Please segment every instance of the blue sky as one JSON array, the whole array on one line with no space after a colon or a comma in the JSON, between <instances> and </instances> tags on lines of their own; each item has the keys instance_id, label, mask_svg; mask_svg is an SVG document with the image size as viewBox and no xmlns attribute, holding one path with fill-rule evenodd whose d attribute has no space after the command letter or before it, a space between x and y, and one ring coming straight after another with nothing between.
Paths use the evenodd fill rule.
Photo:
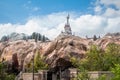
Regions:
<instances>
[{"instance_id":1,"label":"blue sky","mask_svg":"<svg viewBox=\"0 0 120 80\"><path fill-rule=\"evenodd\" d=\"M31 16L46 15L54 12L54 13L58 12L62 12L64 11L69 12L73 11L81 13L87 13L91 11L88 11L88 8L94 5L90 4L96 0L1 0L0 3L0 23L9 23L7 22L16 23L21 23L25 22L27 18Z\"/></svg>"},{"instance_id":2,"label":"blue sky","mask_svg":"<svg viewBox=\"0 0 120 80\"><path fill-rule=\"evenodd\" d=\"M106 34L107 33L120 32L120 0L1 0L0 3L0 38L4 35L8 35L13 32L21 33L25 33L29 35L33 32L38 32L45 35L51 39L53 39L59 35L61 31L64 31L64 26L66 22L66 17L68 14L69 12L70 16L70 23L72 30L72 32L76 35L83 37L84 37L87 35L89 37L91 37L96 34L98 36L102 36Z\"/></svg>"}]
</instances>

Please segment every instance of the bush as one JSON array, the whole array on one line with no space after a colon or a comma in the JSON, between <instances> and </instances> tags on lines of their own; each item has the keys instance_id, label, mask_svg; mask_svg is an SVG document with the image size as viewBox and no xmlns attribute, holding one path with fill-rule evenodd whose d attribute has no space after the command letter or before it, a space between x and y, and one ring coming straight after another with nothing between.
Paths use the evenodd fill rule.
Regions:
<instances>
[{"instance_id":1,"label":"bush","mask_svg":"<svg viewBox=\"0 0 120 80\"><path fill-rule=\"evenodd\" d=\"M106 75L102 75L97 79L95 80L106 80Z\"/></svg>"},{"instance_id":2,"label":"bush","mask_svg":"<svg viewBox=\"0 0 120 80\"><path fill-rule=\"evenodd\" d=\"M11 75L7 75L5 78L5 80L15 80L15 75L14 74L10 74Z\"/></svg>"},{"instance_id":3,"label":"bush","mask_svg":"<svg viewBox=\"0 0 120 80\"><path fill-rule=\"evenodd\" d=\"M1 62L0 63L0 80L15 80L15 75L13 74L8 74L6 71L6 67L7 69L6 65Z\"/></svg>"},{"instance_id":4,"label":"bush","mask_svg":"<svg viewBox=\"0 0 120 80\"><path fill-rule=\"evenodd\" d=\"M111 69L111 70L114 75L114 76L112 80L120 80L120 64L115 64L115 67Z\"/></svg>"},{"instance_id":5,"label":"bush","mask_svg":"<svg viewBox=\"0 0 120 80\"><path fill-rule=\"evenodd\" d=\"M88 50L85 58L80 60L79 61L80 65L86 69L86 70L91 71L109 71L111 67L114 67L114 64L120 64L120 57L119 59L120 55L120 45L119 45L113 43L109 44L106 48L105 51L101 50L98 46L94 45L93 44L89 50Z\"/></svg>"},{"instance_id":6,"label":"bush","mask_svg":"<svg viewBox=\"0 0 120 80\"><path fill-rule=\"evenodd\" d=\"M85 56L85 58L81 59L77 59L73 57L71 57L71 61L73 66L79 70L82 74L79 73L78 76L79 79L77 80L88 80L86 79L90 77L87 75L86 76L86 71L108 71L112 68L111 67L113 67L112 70L112 71L115 75L115 77L111 80L120 80L120 45L112 43L108 44L108 45L104 51L99 48L98 46L94 45L93 44L87 52ZM101 76L96 80L106 80L106 79L105 75ZM116 64L118 65L113 65Z\"/></svg>"},{"instance_id":7,"label":"bush","mask_svg":"<svg viewBox=\"0 0 120 80\"><path fill-rule=\"evenodd\" d=\"M44 70L48 69L48 66L44 61L45 58L43 56L42 57L38 51L36 51L36 55L34 57L34 71L37 72L39 70ZM32 66L33 68L32 61L27 65L26 69L27 67L27 72L32 72Z\"/></svg>"}]
</instances>

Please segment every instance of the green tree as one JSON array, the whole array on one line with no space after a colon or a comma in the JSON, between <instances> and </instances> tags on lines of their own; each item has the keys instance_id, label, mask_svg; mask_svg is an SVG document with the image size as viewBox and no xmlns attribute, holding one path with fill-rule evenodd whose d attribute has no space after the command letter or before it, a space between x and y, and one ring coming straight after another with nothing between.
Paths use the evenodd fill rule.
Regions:
<instances>
[{"instance_id":1,"label":"green tree","mask_svg":"<svg viewBox=\"0 0 120 80\"><path fill-rule=\"evenodd\" d=\"M45 57L44 59L43 55L42 57L38 51L36 51L36 55L34 57L34 69L36 73L38 70L44 70L48 69L48 65L44 62ZM27 70L28 72L32 72L32 64L33 66L32 62L32 60L27 66Z\"/></svg>"},{"instance_id":2,"label":"green tree","mask_svg":"<svg viewBox=\"0 0 120 80\"><path fill-rule=\"evenodd\" d=\"M114 75L115 76L111 79L113 80L120 80L120 64L115 64L115 67L111 69L111 70Z\"/></svg>"},{"instance_id":3,"label":"green tree","mask_svg":"<svg viewBox=\"0 0 120 80\"><path fill-rule=\"evenodd\" d=\"M111 44L108 44L105 50L100 49L98 46L94 45L93 44L87 52L84 58L82 59L78 59L74 57L71 57L71 61L73 66L77 68L78 68L78 69L81 73L78 74L77 80L85 80L89 78L89 76L85 73L88 71L109 71L111 68L112 66L113 68L112 70L115 75L117 75L118 78L120 74L119 75L120 71L119 68L120 70L120 45L113 43L109 43ZM106 80L106 77L104 76L102 76L97 79L98 80ZM117 79L112 79L115 80L120 80L119 78ZM113 64L118 64L117 67L116 69L116 65Z\"/></svg>"},{"instance_id":4,"label":"green tree","mask_svg":"<svg viewBox=\"0 0 120 80\"><path fill-rule=\"evenodd\" d=\"M3 36L1 39L2 42L7 41L8 41L8 36Z\"/></svg>"},{"instance_id":5,"label":"green tree","mask_svg":"<svg viewBox=\"0 0 120 80\"><path fill-rule=\"evenodd\" d=\"M43 34L42 39L42 41L45 42L46 40L46 38Z\"/></svg>"},{"instance_id":6,"label":"green tree","mask_svg":"<svg viewBox=\"0 0 120 80\"><path fill-rule=\"evenodd\" d=\"M104 52L102 52L102 50L98 47L94 45L92 45L90 49L87 51L85 59L86 59L86 63L83 63L84 67L88 70L90 71L94 71L98 70L99 71L103 69L100 67L103 67L103 60Z\"/></svg>"},{"instance_id":7,"label":"green tree","mask_svg":"<svg viewBox=\"0 0 120 80\"><path fill-rule=\"evenodd\" d=\"M82 64L87 61L84 59L80 60L74 57L70 57L72 58L70 60L73 66L78 69L78 73L76 78L73 80L89 80L90 77L89 76L87 73L89 71L85 70L85 68Z\"/></svg>"},{"instance_id":8,"label":"green tree","mask_svg":"<svg viewBox=\"0 0 120 80\"><path fill-rule=\"evenodd\" d=\"M5 76L4 65L1 61L0 64L0 80L4 80L5 78Z\"/></svg>"},{"instance_id":9,"label":"green tree","mask_svg":"<svg viewBox=\"0 0 120 80\"><path fill-rule=\"evenodd\" d=\"M102 76L98 77L99 78L95 80L107 80L107 79L106 75L100 75Z\"/></svg>"},{"instance_id":10,"label":"green tree","mask_svg":"<svg viewBox=\"0 0 120 80\"><path fill-rule=\"evenodd\" d=\"M39 41L41 41L41 34L39 34Z\"/></svg>"},{"instance_id":11,"label":"green tree","mask_svg":"<svg viewBox=\"0 0 120 80\"><path fill-rule=\"evenodd\" d=\"M105 51L101 50L98 46L94 45L93 44L87 52L85 56L85 58L78 60L75 58L71 58L71 61L74 66L76 67L80 66L78 67L82 66L80 67L83 68L89 71L97 71L95 70L100 71L106 71L110 70L111 67L114 67L114 64L120 64L120 57L119 59L120 55L120 45L119 45L113 43L109 44L106 48Z\"/></svg>"},{"instance_id":12,"label":"green tree","mask_svg":"<svg viewBox=\"0 0 120 80\"><path fill-rule=\"evenodd\" d=\"M105 50L106 51L101 50L98 46L92 45L91 47L87 52L86 57L84 59L86 60L82 60L81 58L81 65L86 69L90 71L97 71L95 70L100 71L106 71L110 70L111 67L114 67L114 64L120 64L120 57L119 59L120 55L120 45L114 44L115 43L112 43L108 44L108 45Z\"/></svg>"},{"instance_id":13,"label":"green tree","mask_svg":"<svg viewBox=\"0 0 120 80\"><path fill-rule=\"evenodd\" d=\"M94 35L93 38L94 41L98 40L97 39L96 35Z\"/></svg>"},{"instance_id":14,"label":"green tree","mask_svg":"<svg viewBox=\"0 0 120 80\"><path fill-rule=\"evenodd\" d=\"M38 36L39 36L37 32L35 35L35 42L39 41L38 40Z\"/></svg>"},{"instance_id":15,"label":"green tree","mask_svg":"<svg viewBox=\"0 0 120 80\"><path fill-rule=\"evenodd\" d=\"M12 74L8 74L6 71L7 67L7 65L2 62L0 62L0 80L15 80L15 75L11 73Z\"/></svg>"},{"instance_id":16,"label":"green tree","mask_svg":"<svg viewBox=\"0 0 120 80\"><path fill-rule=\"evenodd\" d=\"M7 76L6 74L5 80L15 80L15 75L13 74L8 74Z\"/></svg>"},{"instance_id":17,"label":"green tree","mask_svg":"<svg viewBox=\"0 0 120 80\"><path fill-rule=\"evenodd\" d=\"M34 31L32 34L32 39L35 39L36 35L36 33Z\"/></svg>"},{"instance_id":18,"label":"green tree","mask_svg":"<svg viewBox=\"0 0 120 80\"><path fill-rule=\"evenodd\" d=\"M114 67L114 64L120 64L120 57L119 59L120 55L120 45L113 43L112 43L108 44L108 46L106 48L104 56L104 64L105 70L110 70L111 67Z\"/></svg>"},{"instance_id":19,"label":"green tree","mask_svg":"<svg viewBox=\"0 0 120 80\"><path fill-rule=\"evenodd\" d=\"M35 71L37 72L39 70L44 70L48 69L48 65L44 62L45 57L44 59L43 55L42 57L38 51L35 52L37 52L34 59L34 63Z\"/></svg>"}]
</instances>

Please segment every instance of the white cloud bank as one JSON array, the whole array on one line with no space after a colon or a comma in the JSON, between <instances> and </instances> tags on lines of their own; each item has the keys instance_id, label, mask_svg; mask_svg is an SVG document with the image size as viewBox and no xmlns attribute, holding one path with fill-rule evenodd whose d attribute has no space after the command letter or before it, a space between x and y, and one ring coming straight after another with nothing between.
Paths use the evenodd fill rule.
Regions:
<instances>
[{"instance_id":1,"label":"white cloud bank","mask_svg":"<svg viewBox=\"0 0 120 80\"><path fill-rule=\"evenodd\" d=\"M98 15L99 14L94 15L88 14L84 15L80 15L77 13L70 13L71 17L70 19L70 23L73 33L74 31L76 35L84 36L88 35L89 36L93 36L94 34L99 35L104 35L105 33L112 32L120 32L120 9L118 4L120 1L119 0L114 0L115 1L114 3L110 2L110 1L114 1L112 0L106 1L108 0L99 0L99 4L94 7L95 11L95 13L102 11L102 6L99 5L101 4L105 4L103 5L107 6L106 8L103 13ZM38 32L45 35L51 39L53 39L59 35L61 31L65 30L64 29L64 25L66 22L66 20L67 12L60 12L58 13L53 13L48 15L35 17L31 18L24 24L23 25L19 24L13 24L9 23L5 24L0 24L0 37L4 35L10 34L10 33L14 32L30 34L33 32ZM117 10L113 8L109 7L108 6L112 4L118 8ZM118 1L118 3L117 3L116 1Z\"/></svg>"}]
</instances>

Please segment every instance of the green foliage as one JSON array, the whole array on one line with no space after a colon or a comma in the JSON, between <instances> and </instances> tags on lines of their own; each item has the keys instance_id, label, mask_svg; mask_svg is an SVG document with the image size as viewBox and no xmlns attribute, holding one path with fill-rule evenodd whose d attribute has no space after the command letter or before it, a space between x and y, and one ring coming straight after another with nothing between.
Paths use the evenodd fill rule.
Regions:
<instances>
[{"instance_id":1,"label":"green foliage","mask_svg":"<svg viewBox=\"0 0 120 80\"><path fill-rule=\"evenodd\" d=\"M8 41L8 36L3 36L0 41L4 42L2 41Z\"/></svg>"},{"instance_id":2,"label":"green foliage","mask_svg":"<svg viewBox=\"0 0 120 80\"><path fill-rule=\"evenodd\" d=\"M35 39L36 37L36 33L34 31L32 34L32 39Z\"/></svg>"},{"instance_id":3,"label":"green foliage","mask_svg":"<svg viewBox=\"0 0 120 80\"><path fill-rule=\"evenodd\" d=\"M98 40L97 39L96 35L94 35L93 38L94 41Z\"/></svg>"},{"instance_id":4,"label":"green foliage","mask_svg":"<svg viewBox=\"0 0 120 80\"><path fill-rule=\"evenodd\" d=\"M77 76L78 77L74 79L76 80L89 80L90 78L87 72L88 71L82 71L84 72L79 72Z\"/></svg>"},{"instance_id":5,"label":"green foliage","mask_svg":"<svg viewBox=\"0 0 120 80\"><path fill-rule=\"evenodd\" d=\"M103 61L104 65L102 66L104 66L104 70L108 70L107 71L111 69L111 67L114 67L114 64L120 64L120 57L119 59L120 55L120 45L112 43L108 44L108 46L106 48L105 53L104 51Z\"/></svg>"},{"instance_id":6,"label":"green foliage","mask_svg":"<svg viewBox=\"0 0 120 80\"><path fill-rule=\"evenodd\" d=\"M106 51L106 52L114 54L119 54L120 56L120 45L113 43L109 43L111 44L108 44Z\"/></svg>"},{"instance_id":7,"label":"green foliage","mask_svg":"<svg viewBox=\"0 0 120 80\"><path fill-rule=\"evenodd\" d=\"M114 67L114 63L115 64L120 64L120 45L112 43L108 45L106 51L106 56L109 57L108 60L112 59L111 60L112 62L111 63L113 66L110 67Z\"/></svg>"},{"instance_id":8,"label":"green foliage","mask_svg":"<svg viewBox=\"0 0 120 80\"><path fill-rule=\"evenodd\" d=\"M95 80L106 80L106 78L107 80L106 75L102 75L97 79Z\"/></svg>"},{"instance_id":9,"label":"green foliage","mask_svg":"<svg viewBox=\"0 0 120 80\"><path fill-rule=\"evenodd\" d=\"M4 79L5 77L4 64L3 65L1 61L0 64L0 80Z\"/></svg>"},{"instance_id":10,"label":"green foliage","mask_svg":"<svg viewBox=\"0 0 120 80\"><path fill-rule=\"evenodd\" d=\"M10 75L6 75L5 80L15 80L15 75L13 74L8 74Z\"/></svg>"},{"instance_id":11,"label":"green foliage","mask_svg":"<svg viewBox=\"0 0 120 80\"><path fill-rule=\"evenodd\" d=\"M84 66L82 64L87 61L84 59L80 60L75 58L76 57L71 57L71 59L70 59L72 63L73 66L74 64L74 68L75 66L78 70L79 71L77 77L73 80L89 80L89 75L87 74L87 70L85 70Z\"/></svg>"},{"instance_id":12,"label":"green foliage","mask_svg":"<svg viewBox=\"0 0 120 80\"><path fill-rule=\"evenodd\" d=\"M44 70L48 69L48 66L44 61L45 58L43 56L42 57L38 51L36 51L36 55L34 57L34 71L37 72L39 70ZM26 66L27 68L27 70L28 72L32 72L32 68L33 66L32 61Z\"/></svg>"},{"instance_id":13,"label":"green foliage","mask_svg":"<svg viewBox=\"0 0 120 80\"><path fill-rule=\"evenodd\" d=\"M74 65L74 67L78 68L80 64L78 59L74 58L76 57L71 57L70 62L71 60L72 65Z\"/></svg>"},{"instance_id":14,"label":"green foliage","mask_svg":"<svg viewBox=\"0 0 120 80\"><path fill-rule=\"evenodd\" d=\"M41 54L37 51L36 55L34 59L34 68L36 72L39 70L44 70L48 69L48 65L44 62L44 57L40 55Z\"/></svg>"},{"instance_id":15,"label":"green foliage","mask_svg":"<svg viewBox=\"0 0 120 80\"><path fill-rule=\"evenodd\" d=\"M102 52L97 46L93 45L92 45L90 49L90 51L89 49L86 55L87 63L86 62L86 67L89 71L93 71L98 70L98 71L102 69L101 68L103 64L102 65L103 61L102 63L103 53Z\"/></svg>"},{"instance_id":16,"label":"green foliage","mask_svg":"<svg viewBox=\"0 0 120 80\"><path fill-rule=\"evenodd\" d=\"M42 41L45 42L46 40L45 36L43 34L42 39Z\"/></svg>"},{"instance_id":17,"label":"green foliage","mask_svg":"<svg viewBox=\"0 0 120 80\"><path fill-rule=\"evenodd\" d=\"M84 63L85 65L86 60L84 59L80 60L74 57L71 57L70 62L71 60L72 65L80 71L78 72L84 72L85 70Z\"/></svg>"},{"instance_id":18,"label":"green foliage","mask_svg":"<svg viewBox=\"0 0 120 80\"><path fill-rule=\"evenodd\" d=\"M80 63L77 65L79 65L85 69L85 70L92 71L97 71L95 70L99 71L103 70L102 71L106 70L106 67L104 65L105 58L103 57L105 57L105 53L98 47L94 45L92 45L90 49L87 51L86 56L86 57L80 60L78 60L80 61L76 63Z\"/></svg>"},{"instance_id":19,"label":"green foliage","mask_svg":"<svg viewBox=\"0 0 120 80\"><path fill-rule=\"evenodd\" d=\"M114 67L114 64L120 64L120 57L119 59L120 55L120 45L119 45L112 43L107 46L105 51L102 50L98 47L94 45L93 44L89 50L88 50L85 58L80 60L81 66L83 66L86 70L93 71L106 71L110 70L111 67Z\"/></svg>"},{"instance_id":20,"label":"green foliage","mask_svg":"<svg viewBox=\"0 0 120 80\"><path fill-rule=\"evenodd\" d=\"M120 64L115 64L115 67L111 69L111 70L114 75L114 76L112 80L120 80Z\"/></svg>"},{"instance_id":21,"label":"green foliage","mask_svg":"<svg viewBox=\"0 0 120 80\"><path fill-rule=\"evenodd\" d=\"M9 74L6 72L6 68L7 68L5 64L1 62L0 63L0 80L15 80L15 75L13 74Z\"/></svg>"},{"instance_id":22,"label":"green foliage","mask_svg":"<svg viewBox=\"0 0 120 80\"><path fill-rule=\"evenodd\" d=\"M77 59L73 57L71 57L71 61L73 66L77 68L78 68L79 72L82 72L80 73L79 73L77 79L80 80L87 80L87 78L89 78L87 74L86 76L86 71L108 71L112 68L111 67L113 67L112 70L112 71L115 75L115 78L112 80L120 80L120 45L119 45L112 43L110 44L106 47L105 51L101 50L98 46L94 45L93 44L87 52L85 58L81 59ZM106 79L105 75L101 76L96 80L106 80ZM114 64L118 64L119 65L114 65Z\"/></svg>"},{"instance_id":23,"label":"green foliage","mask_svg":"<svg viewBox=\"0 0 120 80\"><path fill-rule=\"evenodd\" d=\"M31 39L31 38L35 40L35 42L40 41L45 42L46 40L50 40L46 37L44 36L46 35L42 35L39 33L35 32L34 31L30 37L29 35L29 39Z\"/></svg>"}]
</instances>

